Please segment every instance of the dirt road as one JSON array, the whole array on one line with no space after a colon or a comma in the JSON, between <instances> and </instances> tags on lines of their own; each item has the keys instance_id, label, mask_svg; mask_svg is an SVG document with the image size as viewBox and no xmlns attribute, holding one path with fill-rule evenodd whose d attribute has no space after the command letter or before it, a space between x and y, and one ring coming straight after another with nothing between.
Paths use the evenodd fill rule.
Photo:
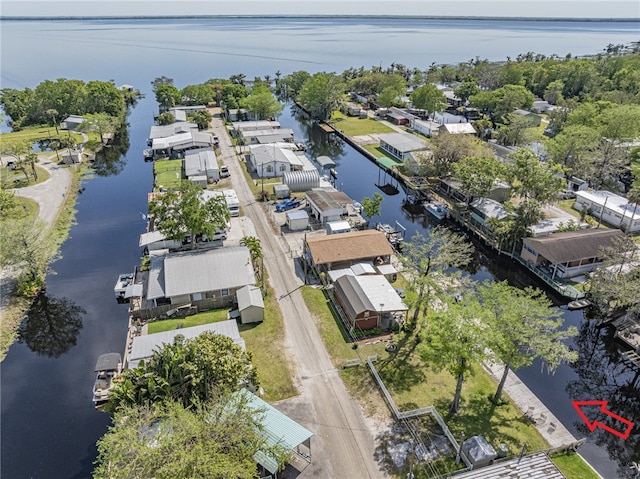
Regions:
<instances>
[{"instance_id":1,"label":"dirt road","mask_svg":"<svg viewBox=\"0 0 640 479\"><path fill-rule=\"evenodd\" d=\"M256 203L253 194L246 183L234 149L231 145L225 128L218 115L214 115L213 130L220 139L221 162L229 166L233 186L236 190L245 214L254 224L265 254L264 261L269 274L269 281L280 301L285 323L287 348L295 369L295 381L300 393L298 398L283 402L278 406L314 433L312 440L312 463L297 477L348 478L357 479L387 477L374 457L374 439L360 408L350 396L342 380L333 365L299 290L302 282L295 272L293 260L286 255L280 238L274 233L260 205Z\"/></svg>"}]
</instances>

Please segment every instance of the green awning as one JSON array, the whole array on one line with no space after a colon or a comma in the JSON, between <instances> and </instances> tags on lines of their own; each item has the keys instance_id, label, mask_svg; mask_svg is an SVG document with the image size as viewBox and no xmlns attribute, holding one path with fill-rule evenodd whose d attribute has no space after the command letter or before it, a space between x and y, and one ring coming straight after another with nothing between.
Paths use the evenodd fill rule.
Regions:
<instances>
[{"instance_id":1,"label":"green awning","mask_svg":"<svg viewBox=\"0 0 640 479\"><path fill-rule=\"evenodd\" d=\"M386 156L382 156L382 157L377 158L376 162L380 165L388 169L391 169L399 165L398 164L398 163L392 159Z\"/></svg>"}]
</instances>

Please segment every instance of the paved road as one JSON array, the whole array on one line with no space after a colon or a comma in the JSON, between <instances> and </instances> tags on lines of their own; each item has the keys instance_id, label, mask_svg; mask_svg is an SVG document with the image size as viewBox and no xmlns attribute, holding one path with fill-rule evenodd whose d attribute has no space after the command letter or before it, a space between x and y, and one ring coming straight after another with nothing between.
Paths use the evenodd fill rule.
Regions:
<instances>
[{"instance_id":1,"label":"paved road","mask_svg":"<svg viewBox=\"0 0 640 479\"><path fill-rule=\"evenodd\" d=\"M60 166L53 162L50 158L41 161L39 164L48 170L51 176L49 179L39 184L13 190L17 196L29 198L37 202L39 206L39 217L43 219L49 226L52 226L60 211L71 182L71 176L68 166Z\"/></svg>"},{"instance_id":2,"label":"paved road","mask_svg":"<svg viewBox=\"0 0 640 479\"><path fill-rule=\"evenodd\" d=\"M265 265L269 273L269 281L280 301L286 329L286 341L300 395L296 400L283 402L282 407L294 418L314 433L312 440L312 463L297 477L348 478L370 478L387 477L374 457L374 439L360 408L349 395L342 380L333 365L299 290L302 282L295 273L293 261L286 255L281 240L271 227L261 206L255 202L253 194L246 183L239 162L220 118L214 115L213 130L220 139L221 161L229 166L233 186L236 190L245 214L253 222L263 247Z\"/></svg>"}]
</instances>

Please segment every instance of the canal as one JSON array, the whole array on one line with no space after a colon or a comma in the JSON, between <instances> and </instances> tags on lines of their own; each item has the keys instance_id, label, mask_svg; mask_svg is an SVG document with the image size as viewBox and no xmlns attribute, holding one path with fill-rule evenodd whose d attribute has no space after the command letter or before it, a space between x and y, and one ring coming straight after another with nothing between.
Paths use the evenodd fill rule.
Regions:
<instances>
[{"instance_id":1,"label":"canal","mask_svg":"<svg viewBox=\"0 0 640 479\"><path fill-rule=\"evenodd\" d=\"M634 477L635 471L628 466L634 461L640 460L640 434L637 428L626 441L599 429L592 434L580 420L571 402L581 400L607 400L612 411L632 421L640 407L640 372L623 361L611 328L598 328L596 318L586 319L584 311L570 311L565 307L569 300L559 296L517 263L497 254L476 241L473 262L464 270L475 280L505 280L517 287L535 286L545 290L550 298L561 311L566 326L575 325L579 330L579 335L570 345L579 352L579 360L574 364L560 366L553 375L548 373L539 360L531 366L517 371L518 376L545 404L556 417L578 438L586 437L587 441L580 449L580 453L593 465L604 478ZM398 195L388 195L375 185L392 181L375 164L339 138L329 139L324 132L296 112L294 108L288 107L278 119L284 128L293 128L296 139L306 139L308 156L315 158L322 155L330 156L336 163L337 178L334 185L357 201L376 192L383 194L381 217L374 220L394 225L398 222L406 229L405 239L409 239L417 231L427 234L432 225L426 216L411 216L402 205L406 195L400 186Z\"/></svg>"},{"instance_id":2,"label":"canal","mask_svg":"<svg viewBox=\"0 0 640 479\"><path fill-rule=\"evenodd\" d=\"M22 340L12 346L1 366L1 478L90 478L96 454L95 444L110 424L108 416L94 410L91 398L95 360L100 353L123 350L127 321L126 307L115 303L112 287L118 274L130 271L139 260L138 236L145 226L139 214L147 209L146 197L152 183L151 166L141 160L156 106L149 82L163 75L173 78L178 88L243 72L247 79L279 72L284 76L296 70L340 72L351 67L401 63L426 69L432 63L455 63L477 57L500 61L531 50L546 54L591 54L608 45L637 40L637 23L601 22L526 22L491 20L314 19L243 18L233 19L125 19L2 21L2 88L35 88L41 81L73 77L85 81L114 79L117 85L130 83L147 94L128 117L130 146L120 162L103 166L102 175L85 180L77 205L77 221L61 251L63 257L52 266L57 274L47 277L47 290L24 321ZM600 432L590 433L578 424L570 400L607 399L613 411L631 419L640 411L637 371L626 370L608 330L598 330L578 312L564 312L565 320L581 329L575 344L582 356L575 366L563 366L552 376L541 373L539 363L517 373L573 432L590 440L581 450L606 478L631 477L630 460L640 461L638 427L626 442ZM309 137L310 155L328 154L338 162L337 186L356 200L374 193L379 173L377 167L347 145L327 144L318 132L294 118L287 108L279 118L284 127L293 128L299 141ZM480 248L468 272L477 279L508 279L512 284L527 285L533 280L517 266L502 262ZM423 218L410 218L402 209L403 194L384 197L381 222L406 226L408 234L431 227Z\"/></svg>"}]
</instances>

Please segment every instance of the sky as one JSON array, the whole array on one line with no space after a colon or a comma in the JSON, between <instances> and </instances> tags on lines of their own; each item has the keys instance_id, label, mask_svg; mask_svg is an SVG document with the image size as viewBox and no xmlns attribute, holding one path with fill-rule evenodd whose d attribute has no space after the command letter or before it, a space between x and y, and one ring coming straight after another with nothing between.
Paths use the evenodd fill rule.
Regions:
<instances>
[{"instance_id":1,"label":"sky","mask_svg":"<svg viewBox=\"0 0 640 479\"><path fill-rule=\"evenodd\" d=\"M0 17L26 16L140 16L203 15L261 15L265 14L282 15L420 15L443 16L547 17L570 18L617 18L640 19L640 0L495 0L491 1L479 0L308 0L289 1L259 0L139 0L120 1L98 0L0 0Z\"/></svg>"}]
</instances>

